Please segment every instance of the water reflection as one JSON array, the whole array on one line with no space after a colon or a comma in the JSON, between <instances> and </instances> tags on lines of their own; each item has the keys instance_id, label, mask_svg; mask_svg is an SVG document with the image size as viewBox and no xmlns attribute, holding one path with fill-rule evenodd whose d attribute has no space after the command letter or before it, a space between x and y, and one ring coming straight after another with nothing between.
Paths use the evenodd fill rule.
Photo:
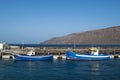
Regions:
<instances>
[{"instance_id":1,"label":"water reflection","mask_svg":"<svg viewBox=\"0 0 120 80\"><path fill-rule=\"evenodd\" d=\"M100 66L98 61L94 62L92 62L91 65L91 74L94 75L100 75Z\"/></svg>"}]
</instances>

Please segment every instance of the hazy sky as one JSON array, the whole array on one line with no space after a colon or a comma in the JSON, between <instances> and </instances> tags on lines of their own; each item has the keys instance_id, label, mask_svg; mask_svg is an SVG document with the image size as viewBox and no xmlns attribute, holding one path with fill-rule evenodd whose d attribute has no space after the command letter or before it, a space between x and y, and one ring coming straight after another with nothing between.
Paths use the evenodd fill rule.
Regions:
<instances>
[{"instance_id":1,"label":"hazy sky","mask_svg":"<svg viewBox=\"0 0 120 80\"><path fill-rule=\"evenodd\" d=\"M120 0L0 0L0 41L4 41L10 43L22 43L23 40L25 44L26 43L39 43L45 40L47 40L54 37L58 37L66 35L77 32L81 32L89 30L99 29L113 26L117 26L120 25Z\"/></svg>"}]
</instances>

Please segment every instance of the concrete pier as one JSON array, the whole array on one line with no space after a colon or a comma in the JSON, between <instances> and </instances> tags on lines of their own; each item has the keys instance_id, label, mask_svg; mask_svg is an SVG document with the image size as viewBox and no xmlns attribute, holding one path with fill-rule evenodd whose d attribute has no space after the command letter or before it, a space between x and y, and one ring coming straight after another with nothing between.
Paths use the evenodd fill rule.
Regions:
<instances>
[{"instance_id":1,"label":"concrete pier","mask_svg":"<svg viewBox=\"0 0 120 80\"><path fill-rule=\"evenodd\" d=\"M52 58L57 59L61 59L65 60L66 58L66 56L64 55L54 55L54 57Z\"/></svg>"},{"instance_id":2,"label":"concrete pier","mask_svg":"<svg viewBox=\"0 0 120 80\"><path fill-rule=\"evenodd\" d=\"M120 59L120 55L110 55L110 58L113 59Z\"/></svg>"}]
</instances>

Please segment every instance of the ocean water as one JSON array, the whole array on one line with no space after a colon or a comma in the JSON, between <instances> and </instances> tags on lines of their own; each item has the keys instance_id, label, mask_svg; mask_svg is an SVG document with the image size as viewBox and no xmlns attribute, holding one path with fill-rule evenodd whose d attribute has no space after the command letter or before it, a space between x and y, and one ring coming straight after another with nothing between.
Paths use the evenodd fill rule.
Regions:
<instances>
[{"instance_id":1,"label":"ocean water","mask_svg":"<svg viewBox=\"0 0 120 80\"><path fill-rule=\"evenodd\" d=\"M23 44L25 45L21 44L9 44L10 46L14 46L27 47L49 47L62 48L64 47L69 48L74 48L75 45L75 48L83 48L94 47L92 46L96 47L109 48L117 48L115 47L120 48L120 44L93 44L95 45L91 44L74 44L76 45L72 44Z\"/></svg>"},{"instance_id":2,"label":"ocean water","mask_svg":"<svg viewBox=\"0 0 120 80\"><path fill-rule=\"evenodd\" d=\"M120 60L118 59L111 59L113 60L99 61L75 61L63 60L45 61L22 61L4 60L0 60L0 80L120 80Z\"/></svg>"}]
</instances>

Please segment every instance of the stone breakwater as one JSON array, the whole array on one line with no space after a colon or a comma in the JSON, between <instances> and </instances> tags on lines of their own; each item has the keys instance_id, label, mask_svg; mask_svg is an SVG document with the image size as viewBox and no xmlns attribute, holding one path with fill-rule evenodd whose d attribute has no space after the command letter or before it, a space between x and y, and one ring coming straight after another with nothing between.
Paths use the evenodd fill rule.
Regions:
<instances>
[{"instance_id":1,"label":"stone breakwater","mask_svg":"<svg viewBox=\"0 0 120 80\"><path fill-rule=\"evenodd\" d=\"M47 53L55 55L61 54L65 54L66 51L74 51L75 52L84 54L88 52L88 48L75 48L77 49L69 48L48 48L42 47L44 48L37 48L27 47L25 48L14 48L16 49L13 48L5 50L3 50L3 53L8 53L13 54L14 53L21 54L25 54L30 51L33 50L35 52L37 52L35 53L39 55L40 54L49 54ZM120 54L120 48L99 48L99 52L105 54Z\"/></svg>"}]
</instances>

